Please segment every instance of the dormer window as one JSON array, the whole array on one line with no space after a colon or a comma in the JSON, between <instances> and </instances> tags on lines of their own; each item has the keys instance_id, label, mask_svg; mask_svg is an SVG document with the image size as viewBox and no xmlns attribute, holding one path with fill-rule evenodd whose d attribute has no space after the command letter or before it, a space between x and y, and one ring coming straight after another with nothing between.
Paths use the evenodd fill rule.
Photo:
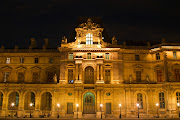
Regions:
<instances>
[{"instance_id":1,"label":"dormer window","mask_svg":"<svg viewBox=\"0 0 180 120\"><path fill-rule=\"evenodd\" d=\"M86 45L92 45L93 43L93 35L89 33L86 35Z\"/></svg>"},{"instance_id":2,"label":"dormer window","mask_svg":"<svg viewBox=\"0 0 180 120\"><path fill-rule=\"evenodd\" d=\"M91 59L91 53L87 53L87 59Z\"/></svg>"}]
</instances>

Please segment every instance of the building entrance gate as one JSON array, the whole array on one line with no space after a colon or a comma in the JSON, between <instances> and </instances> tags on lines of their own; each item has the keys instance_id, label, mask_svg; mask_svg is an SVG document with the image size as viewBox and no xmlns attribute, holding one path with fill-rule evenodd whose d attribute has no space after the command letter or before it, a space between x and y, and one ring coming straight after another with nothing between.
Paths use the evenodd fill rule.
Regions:
<instances>
[{"instance_id":1,"label":"building entrance gate","mask_svg":"<svg viewBox=\"0 0 180 120\"><path fill-rule=\"evenodd\" d=\"M83 100L83 113L86 114L94 114L95 112L95 95L93 93L89 92L88 92L84 95Z\"/></svg>"}]
</instances>

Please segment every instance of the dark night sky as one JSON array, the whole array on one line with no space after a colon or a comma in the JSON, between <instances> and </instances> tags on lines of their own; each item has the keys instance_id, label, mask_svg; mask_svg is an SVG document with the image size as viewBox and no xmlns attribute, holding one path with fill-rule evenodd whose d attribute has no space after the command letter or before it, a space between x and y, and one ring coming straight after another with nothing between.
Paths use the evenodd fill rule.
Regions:
<instances>
[{"instance_id":1,"label":"dark night sky","mask_svg":"<svg viewBox=\"0 0 180 120\"><path fill-rule=\"evenodd\" d=\"M60 43L61 37L65 35L68 39L74 30L78 17L83 16L101 16L103 23L110 38L115 35L118 40L120 44L124 41L142 41L160 41L162 37L166 37L167 41L180 42L180 8L177 0L111 0L99 0L94 1L86 0L65 0L67 1L59 0L1 0L0 5L1 22L0 23L1 30L2 30L0 39L0 46L3 45L7 48L14 48L15 45L19 45L21 49L28 46L30 42L30 37L34 37L38 40L40 48L42 45L42 39L48 36L50 44L56 48Z\"/></svg>"}]
</instances>

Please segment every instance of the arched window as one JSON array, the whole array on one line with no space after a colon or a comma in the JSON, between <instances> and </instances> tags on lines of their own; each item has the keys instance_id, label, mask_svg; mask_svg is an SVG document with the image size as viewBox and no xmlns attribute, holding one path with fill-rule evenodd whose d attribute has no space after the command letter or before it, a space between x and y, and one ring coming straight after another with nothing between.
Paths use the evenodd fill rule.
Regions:
<instances>
[{"instance_id":1,"label":"arched window","mask_svg":"<svg viewBox=\"0 0 180 120\"><path fill-rule=\"evenodd\" d=\"M137 103L139 104L139 108L142 109L143 109L143 100L142 95L143 94L139 93L137 95Z\"/></svg>"},{"instance_id":2,"label":"arched window","mask_svg":"<svg viewBox=\"0 0 180 120\"><path fill-rule=\"evenodd\" d=\"M89 33L86 35L86 45L92 45L93 43L93 35Z\"/></svg>"},{"instance_id":3,"label":"arched window","mask_svg":"<svg viewBox=\"0 0 180 120\"><path fill-rule=\"evenodd\" d=\"M165 100L164 93L162 92L160 93L159 94L159 100L160 108L165 108Z\"/></svg>"}]
</instances>

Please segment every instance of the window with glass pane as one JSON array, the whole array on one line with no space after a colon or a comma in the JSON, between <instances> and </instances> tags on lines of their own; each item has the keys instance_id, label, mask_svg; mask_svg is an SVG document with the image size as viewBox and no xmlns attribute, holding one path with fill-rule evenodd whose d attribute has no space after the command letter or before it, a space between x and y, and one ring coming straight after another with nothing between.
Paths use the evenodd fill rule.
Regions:
<instances>
[{"instance_id":1,"label":"window with glass pane","mask_svg":"<svg viewBox=\"0 0 180 120\"><path fill-rule=\"evenodd\" d=\"M0 93L0 107L2 108L3 99L3 95L1 91Z\"/></svg>"},{"instance_id":2,"label":"window with glass pane","mask_svg":"<svg viewBox=\"0 0 180 120\"><path fill-rule=\"evenodd\" d=\"M179 103L180 105L180 92L176 92L177 103Z\"/></svg>"},{"instance_id":3,"label":"window with glass pane","mask_svg":"<svg viewBox=\"0 0 180 120\"><path fill-rule=\"evenodd\" d=\"M10 58L6 58L6 64L10 64Z\"/></svg>"},{"instance_id":4,"label":"window with glass pane","mask_svg":"<svg viewBox=\"0 0 180 120\"><path fill-rule=\"evenodd\" d=\"M163 82L162 70L157 70L157 82Z\"/></svg>"},{"instance_id":5,"label":"window with glass pane","mask_svg":"<svg viewBox=\"0 0 180 120\"><path fill-rule=\"evenodd\" d=\"M20 58L20 63L24 63L24 58Z\"/></svg>"},{"instance_id":6,"label":"window with glass pane","mask_svg":"<svg viewBox=\"0 0 180 120\"><path fill-rule=\"evenodd\" d=\"M35 105L35 95L32 91L31 94L31 103L33 103L33 108Z\"/></svg>"},{"instance_id":7,"label":"window with glass pane","mask_svg":"<svg viewBox=\"0 0 180 120\"><path fill-rule=\"evenodd\" d=\"M109 53L105 53L105 59L108 60L109 60Z\"/></svg>"},{"instance_id":8,"label":"window with glass pane","mask_svg":"<svg viewBox=\"0 0 180 120\"><path fill-rule=\"evenodd\" d=\"M139 61L139 55L135 55L135 60L138 61Z\"/></svg>"},{"instance_id":9,"label":"window with glass pane","mask_svg":"<svg viewBox=\"0 0 180 120\"><path fill-rule=\"evenodd\" d=\"M73 84L73 69L68 69L68 83Z\"/></svg>"},{"instance_id":10,"label":"window with glass pane","mask_svg":"<svg viewBox=\"0 0 180 120\"><path fill-rule=\"evenodd\" d=\"M69 53L69 60L73 60L73 53Z\"/></svg>"},{"instance_id":11,"label":"window with glass pane","mask_svg":"<svg viewBox=\"0 0 180 120\"><path fill-rule=\"evenodd\" d=\"M164 93L159 93L159 102L160 108L165 108L165 102Z\"/></svg>"},{"instance_id":12,"label":"window with glass pane","mask_svg":"<svg viewBox=\"0 0 180 120\"><path fill-rule=\"evenodd\" d=\"M47 82L49 83L53 82L53 80L54 72L48 72L47 77Z\"/></svg>"},{"instance_id":13,"label":"window with glass pane","mask_svg":"<svg viewBox=\"0 0 180 120\"><path fill-rule=\"evenodd\" d=\"M38 72L33 72L33 80L31 80L35 83L38 82L38 78L39 78Z\"/></svg>"},{"instance_id":14,"label":"window with glass pane","mask_svg":"<svg viewBox=\"0 0 180 120\"><path fill-rule=\"evenodd\" d=\"M179 69L174 69L175 81L180 81L180 78Z\"/></svg>"},{"instance_id":15,"label":"window with glass pane","mask_svg":"<svg viewBox=\"0 0 180 120\"><path fill-rule=\"evenodd\" d=\"M137 103L139 104L139 108L142 109L143 109L143 100L142 95L143 94L139 93L137 95Z\"/></svg>"},{"instance_id":16,"label":"window with glass pane","mask_svg":"<svg viewBox=\"0 0 180 120\"><path fill-rule=\"evenodd\" d=\"M48 91L46 94L46 107L51 108L51 102L52 100L51 95Z\"/></svg>"},{"instance_id":17,"label":"window with glass pane","mask_svg":"<svg viewBox=\"0 0 180 120\"><path fill-rule=\"evenodd\" d=\"M92 45L93 43L93 35L89 33L86 35L86 45Z\"/></svg>"},{"instance_id":18,"label":"window with glass pane","mask_svg":"<svg viewBox=\"0 0 180 120\"><path fill-rule=\"evenodd\" d=\"M156 60L160 60L160 54L158 53L156 53Z\"/></svg>"},{"instance_id":19,"label":"window with glass pane","mask_svg":"<svg viewBox=\"0 0 180 120\"><path fill-rule=\"evenodd\" d=\"M19 103L19 95L16 91L16 99L15 106L18 107Z\"/></svg>"},{"instance_id":20,"label":"window with glass pane","mask_svg":"<svg viewBox=\"0 0 180 120\"><path fill-rule=\"evenodd\" d=\"M19 72L18 75L18 82L24 82L24 72Z\"/></svg>"},{"instance_id":21,"label":"window with glass pane","mask_svg":"<svg viewBox=\"0 0 180 120\"><path fill-rule=\"evenodd\" d=\"M105 70L105 80L106 84L109 84L111 81L110 70Z\"/></svg>"},{"instance_id":22,"label":"window with glass pane","mask_svg":"<svg viewBox=\"0 0 180 120\"><path fill-rule=\"evenodd\" d=\"M173 58L176 59L177 58L176 53L176 51L174 51L173 54Z\"/></svg>"},{"instance_id":23,"label":"window with glass pane","mask_svg":"<svg viewBox=\"0 0 180 120\"><path fill-rule=\"evenodd\" d=\"M87 53L87 59L91 59L91 53Z\"/></svg>"},{"instance_id":24,"label":"window with glass pane","mask_svg":"<svg viewBox=\"0 0 180 120\"><path fill-rule=\"evenodd\" d=\"M8 82L9 80L9 72L5 72L4 75L4 82Z\"/></svg>"},{"instance_id":25,"label":"window with glass pane","mask_svg":"<svg viewBox=\"0 0 180 120\"><path fill-rule=\"evenodd\" d=\"M137 82L141 82L141 71L136 71L136 80Z\"/></svg>"},{"instance_id":26,"label":"window with glass pane","mask_svg":"<svg viewBox=\"0 0 180 120\"><path fill-rule=\"evenodd\" d=\"M35 58L35 63L38 63L38 58Z\"/></svg>"}]
</instances>

